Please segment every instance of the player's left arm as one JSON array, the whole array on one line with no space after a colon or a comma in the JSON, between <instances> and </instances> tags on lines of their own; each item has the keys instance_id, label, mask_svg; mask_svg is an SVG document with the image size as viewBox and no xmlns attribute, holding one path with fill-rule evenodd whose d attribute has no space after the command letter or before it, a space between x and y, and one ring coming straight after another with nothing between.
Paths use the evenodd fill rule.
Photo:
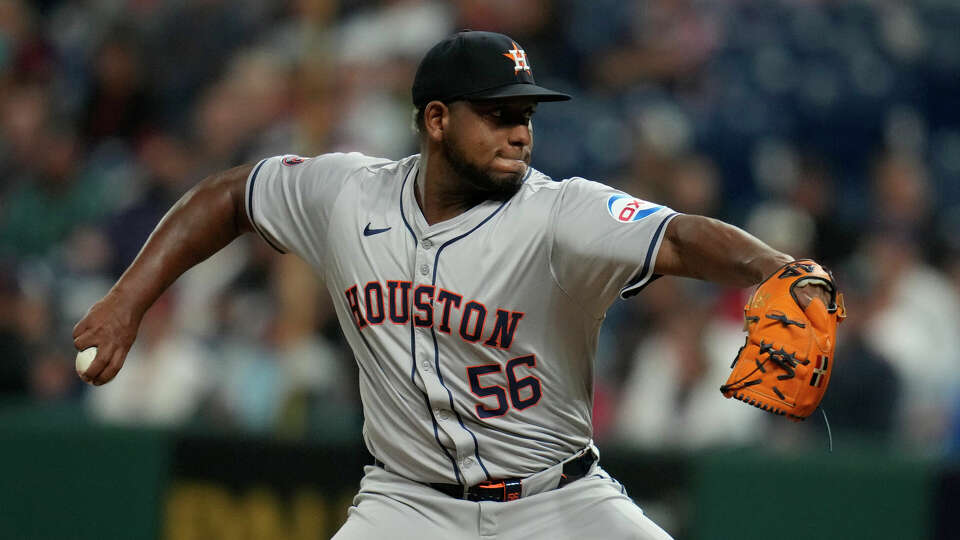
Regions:
<instances>
[{"instance_id":1,"label":"player's left arm","mask_svg":"<svg viewBox=\"0 0 960 540\"><path fill-rule=\"evenodd\" d=\"M737 287L747 287L757 284L785 264L792 261L794 257L774 249L742 229L715 219L702 216L681 214L673 218L668 225L658 252L654 270L655 274L689 277ZM814 296L822 299L825 304L829 303L829 293L820 287L804 287L798 294L804 307Z\"/></svg>"}]
</instances>

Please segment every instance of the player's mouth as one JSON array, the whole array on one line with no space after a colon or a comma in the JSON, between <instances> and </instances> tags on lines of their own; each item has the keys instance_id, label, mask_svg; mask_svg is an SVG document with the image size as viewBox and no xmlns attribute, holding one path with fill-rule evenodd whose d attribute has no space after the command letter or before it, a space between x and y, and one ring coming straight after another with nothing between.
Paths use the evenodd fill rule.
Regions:
<instances>
[{"instance_id":1,"label":"player's mouth","mask_svg":"<svg viewBox=\"0 0 960 540\"><path fill-rule=\"evenodd\" d=\"M525 174L528 164L528 160L517 158L510 158L499 156L494 160L493 167L501 172L505 172L519 174Z\"/></svg>"},{"instance_id":2,"label":"player's mouth","mask_svg":"<svg viewBox=\"0 0 960 540\"><path fill-rule=\"evenodd\" d=\"M518 153L514 152L502 153L497 153L495 158L508 162L519 162L529 166L531 154L528 150L523 150Z\"/></svg>"}]
</instances>

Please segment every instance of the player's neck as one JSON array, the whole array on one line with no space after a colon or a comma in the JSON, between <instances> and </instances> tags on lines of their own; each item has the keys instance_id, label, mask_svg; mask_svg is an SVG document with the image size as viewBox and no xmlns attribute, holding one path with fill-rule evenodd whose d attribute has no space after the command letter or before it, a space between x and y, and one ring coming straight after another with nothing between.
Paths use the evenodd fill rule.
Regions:
<instances>
[{"instance_id":1,"label":"player's neck","mask_svg":"<svg viewBox=\"0 0 960 540\"><path fill-rule=\"evenodd\" d=\"M440 159L430 160L426 157L422 157L414 188L416 199L428 226L451 219L484 202L485 198L474 194L464 188L464 183L449 166L445 166Z\"/></svg>"}]
</instances>

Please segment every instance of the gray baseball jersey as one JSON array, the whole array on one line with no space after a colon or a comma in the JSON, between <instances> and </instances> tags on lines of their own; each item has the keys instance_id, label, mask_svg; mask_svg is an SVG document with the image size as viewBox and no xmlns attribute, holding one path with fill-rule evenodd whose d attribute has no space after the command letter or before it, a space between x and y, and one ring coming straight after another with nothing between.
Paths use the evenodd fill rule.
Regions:
<instances>
[{"instance_id":1,"label":"gray baseball jersey","mask_svg":"<svg viewBox=\"0 0 960 540\"><path fill-rule=\"evenodd\" d=\"M247 182L246 209L257 232L279 251L299 254L323 277L332 296L340 324L357 360L364 415L364 435L369 451L395 473L418 481L473 485L491 479L527 476L564 460L591 443L593 365L599 329L608 306L618 297L633 294L653 278L653 264L668 221L676 214L668 208L640 200L605 185L580 178L555 181L530 167L519 192L507 202L487 201L450 220L428 226L415 199L414 186L420 160L418 155L395 161L351 153L315 157L277 156L257 163Z\"/></svg>"}]
</instances>

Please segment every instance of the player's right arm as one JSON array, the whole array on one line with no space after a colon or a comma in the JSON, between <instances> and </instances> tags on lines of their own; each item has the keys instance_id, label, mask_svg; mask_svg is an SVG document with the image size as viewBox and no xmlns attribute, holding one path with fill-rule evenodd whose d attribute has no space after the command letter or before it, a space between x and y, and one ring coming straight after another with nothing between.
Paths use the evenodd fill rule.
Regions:
<instances>
[{"instance_id":1,"label":"player's right arm","mask_svg":"<svg viewBox=\"0 0 960 540\"><path fill-rule=\"evenodd\" d=\"M97 357L82 377L88 384L101 385L113 379L121 368L126 356L136 337L140 323L146 311L173 282L187 270L211 256L242 234L253 230L244 205L245 184L253 166L244 165L211 175L185 194L163 217L133 262L105 296L90 309L73 329L74 346L79 350L92 346L98 346Z\"/></svg>"}]
</instances>

